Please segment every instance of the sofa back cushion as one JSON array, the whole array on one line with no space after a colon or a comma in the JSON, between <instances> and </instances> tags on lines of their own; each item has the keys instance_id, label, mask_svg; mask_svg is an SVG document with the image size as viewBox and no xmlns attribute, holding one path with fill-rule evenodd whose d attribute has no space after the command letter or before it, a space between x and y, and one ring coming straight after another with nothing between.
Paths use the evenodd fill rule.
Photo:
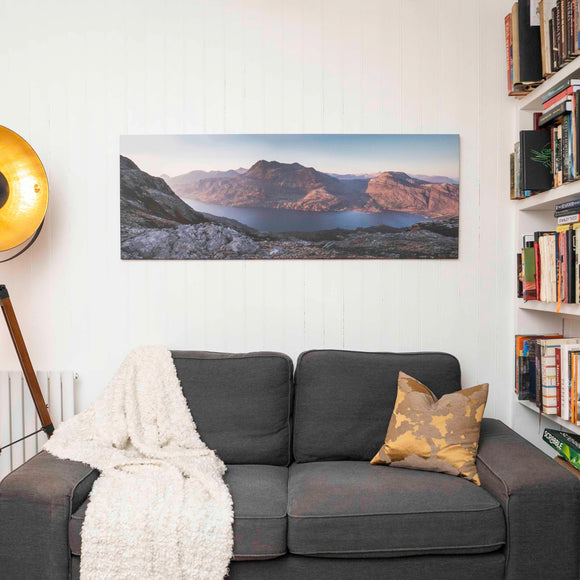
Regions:
<instances>
[{"instance_id":1,"label":"sofa back cushion","mask_svg":"<svg viewBox=\"0 0 580 580\"><path fill-rule=\"evenodd\" d=\"M191 351L173 351L172 355L185 397L202 440L227 464L264 464L284 466L290 464L290 416L292 389L293 361L283 353L261 352L242 354L232 354Z\"/></svg>"},{"instance_id":2,"label":"sofa back cushion","mask_svg":"<svg viewBox=\"0 0 580 580\"><path fill-rule=\"evenodd\" d=\"M328 350L313 350L301 354L298 360L296 374L294 417L294 457L297 462L344 460L370 461L383 443L396 398L399 371L402 371L416 378L429 387L438 398L461 388L460 367L456 358L446 353L375 353Z\"/></svg>"}]
</instances>

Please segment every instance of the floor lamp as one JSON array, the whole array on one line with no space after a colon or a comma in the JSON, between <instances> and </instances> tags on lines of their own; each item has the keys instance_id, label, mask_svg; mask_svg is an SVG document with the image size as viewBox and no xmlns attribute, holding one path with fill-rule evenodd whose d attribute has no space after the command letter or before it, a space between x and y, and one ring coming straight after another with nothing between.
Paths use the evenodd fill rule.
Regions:
<instances>
[{"instance_id":1,"label":"floor lamp","mask_svg":"<svg viewBox=\"0 0 580 580\"><path fill-rule=\"evenodd\" d=\"M6 128L0 126L0 263L16 258L32 245L37 238L42 227L48 203L48 183L44 167L32 147L21 136ZM51 418L30 359L6 286L0 283L0 305L26 381L42 426L38 431L29 434L0 448L0 451L43 430L50 437L54 430Z\"/></svg>"}]
</instances>

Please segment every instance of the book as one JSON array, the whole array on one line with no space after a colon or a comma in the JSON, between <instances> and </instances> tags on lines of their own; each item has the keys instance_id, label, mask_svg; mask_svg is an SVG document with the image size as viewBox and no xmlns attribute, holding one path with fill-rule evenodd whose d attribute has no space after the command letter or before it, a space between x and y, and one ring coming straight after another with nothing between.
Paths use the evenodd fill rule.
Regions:
<instances>
[{"instance_id":1,"label":"book","mask_svg":"<svg viewBox=\"0 0 580 580\"><path fill-rule=\"evenodd\" d=\"M523 281L522 258L522 254L518 253L516 257L516 262L517 294L517 298L523 298Z\"/></svg>"},{"instance_id":2,"label":"book","mask_svg":"<svg viewBox=\"0 0 580 580\"><path fill-rule=\"evenodd\" d=\"M543 110L545 111L558 104L562 101L572 96L576 91L580 90L580 86L574 85L565 89L547 101L543 103Z\"/></svg>"},{"instance_id":3,"label":"book","mask_svg":"<svg viewBox=\"0 0 580 580\"><path fill-rule=\"evenodd\" d=\"M543 127L553 122L557 119L563 115L572 111L572 100L568 98L565 100L560 102L542 114L540 118L538 123L539 127Z\"/></svg>"},{"instance_id":4,"label":"book","mask_svg":"<svg viewBox=\"0 0 580 580\"><path fill-rule=\"evenodd\" d=\"M577 339L562 339L561 350L561 415L562 419L570 421L571 419L571 370L570 366L571 360L571 353L580 351L580 339L576 338Z\"/></svg>"},{"instance_id":5,"label":"book","mask_svg":"<svg viewBox=\"0 0 580 580\"><path fill-rule=\"evenodd\" d=\"M511 29L512 25L511 20L511 13L506 15L504 22L505 22L505 31L506 53L507 75L507 82L508 94L513 91L513 75L512 52L512 38Z\"/></svg>"},{"instance_id":6,"label":"book","mask_svg":"<svg viewBox=\"0 0 580 580\"><path fill-rule=\"evenodd\" d=\"M540 129L541 130L528 130L520 131L520 178L521 182L520 186L522 190L532 192L549 190L552 186L551 147L551 139L549 131Z\"/></svg>"},{"instance_id":7,"label":"book","mask_svg":"<svg viewBox=\"0 0 580 580\"><path fill-rule=\"evenodd\" d=\"M562 431L550 429L545 429L543 433L543 439L573 466L580 470L580 436Z\"/></svg>"},{"instance_id":8,"label":"book","mask_svg":"<svg viewBox=\"0 0 580 580\"><path fill-rule=\"evenodd\" d=\"M523 197L521 188L520 183L520 144L521 143L517 142L514 147L514 165L515 169L514 186L514 190L516 198L520 198Z\"/></svg>"},{"instance_id":9,"label":"book","mask_svg":"<svg viewBox=\"0 0 580 580\"><path fill-rule=\"evenodd\" d=\"M568 389L570 377L570 352L578 350L580 338L544 338L536 339L541 351L541 359L539 363L541 370L540 384L536 384L536 404L545 414L558 415L558 381L560 393L560 403L562 410L562 418L564 418L565 406L569 404L569 393ZM556 365L557 356L559 357L558 370Z\"/></svg>"},{"instance_id":10,"label":"book","mask_svg":"<svg viewBox=\"0 0 580 580\"><path fill-rule=\"evenodd\" d=\"M523 296L524 300L537 300L536 285L536 273L535 254L533 246L522 249L522 260L523 282Z\"/></svg>"},{"instance_id":11,"label":"book","mask_svg":"<svg viewBox=\"0 0 580 580\"><path fill-rule=\"evenodd\" d=\"M547 21L544 14L544 0L539 0L538 5L538 9L540 21L540 40L542 59L541 58L542 66L542 74L543 78L546 78L550 72L549 60L546 59L548 54L546 42L547 36ZM506 38L507 36L507 23L506 25ZM510 24L511 22L511 13L510 16Z\"/></svg>"},{"instance_id":12,"label":"book","mask_svg":"<svg viewBox=\"0 0 580 580\"><path fill-rule=\"evenodd\" d=\"M513 90L518 85L520 85L520 57L519 34L519 25L518 18L519 11L518 2L515 2L512 7L511 18L512 57L512 77L513 81L512 86Z\"/></svg>"},{"instance_id":13,"label":"book","mask_svg":"<svg viewBox=\"0 0 580 580\"><path fill-rule=\"evenodd\" d=\"M567 276L566 283L567 290L566 294L567 298L567 303L576 303L577 295L576 297L577 287L575 282L576 274L576 233L575 229L571 228L566 231L567 262L566 263Z\"/></svg>"},{"instance_id":14,"label":"book","mask_svg":"<svg viewBox=\"0 0 580 580\"><path fill-rule=\"evenodd\" d=\"M578 199L572 200L564 203L556 204L555 209L556 212L558 212L566 210L570 210L576 208L580 208L580 198Z\"/></svg>"},{"instance_id":15,"label":"book","mask_svg":"<svg viewBox=\"0 0 580 580\"><path fill-rule=\"evenodd\" d=\"M573 154L574 179L580 178L580 92L574 92L574 97L572 103L572 117L573 143Z\"/></svg>"},{"instance_id":16,"label":"book","mask_svg":"<svg viewBox=\"0 0 580 580\"><path fill-rule=\"evenodd\" d=\"M570 147L570 135L571 131L570 126L570 119L571 115L567 114L562 117L562 122L561 126L562 134L562 182L567 184L571 179L571 170Z\"/></svg>"},{"instance_id":17,"label":"book","mask_svg":"<svg viewBox=\"0 0 580 580\"><path fill-rule=\"evenodd\" d=\"M563 217L580 213L580 207L574 207L570 208L557 211L554 212L554 217L558 218L559 217Z\"/></svg>"},{"instance_id":18,"label":"book","mask_svg":"<svg viewBox=\"0 0 580 580\"><path fill-rule=\"evenodd\" d=\"M561 1L556 3L554 19L555 33L555 43L557 54L557 69L561 68L564 63L563 47L562 40L562 10Z\"/></svg>"},{"instance_id":19,"label":"book","mask_svg":"<svg viewBox=\"0 0 580 580\"><path fill-rule=\"evenodd\" d=\"M575 291L576 303L580 305L580 259L579 255L580 245L580 229L575 229L575 247L574 245L575 253Z\"/></svg>"},{"instance_id":20,"label":"book","mask_svg":"<svg viewBox=\"0 0 580 580\"><path fill-rule=\"evenodd\" d=\"M576 207L574 207L570 209L564 209L560 211L555 211L554 213L554 217L557 218L562 217L566 217L572 215L576 215L580 212L580 208Z\"/></svg>"},{"instance_id":21,"label":"book","mask_svg":"<svg viewBox=\"0 0 580 580\"><path fill-rule=\"evenodd\" d=\"M515 153L511 153L510 156L510 199L516 199L515 186Z\"/></svg>"},{"instance_id":22,"label":"book","mask_svg":"<svg viewBox=\"0 0 580 580\"><path fill-rule=\"evenodd\" d=\"M544 231L538 231L534 233L534 245L536 268L536 285L537 299L542 301L541 288L541 262L539 240L541 236L550 234L552 232Z\"/></svg>"},{"instance_id":23,"label":"book","mask_svg":"<svg viewBox=\"0 0 580 580\"><path fill-rule=\"evenodd\" d=\"M556 413L559 417L561 414L561 351L560 347L555 347L555 372L556 394Z\"/></svg>"},{"instance_id":24,"label":"book","mask_svg":"<svg viewBox=\"0 0 580 580\"><path fill-rule=\"evenodd\" d=\"M580 213L573 213L573 214L561 216L557 218L557 221L558 225L562 225L574 223L580 221Z\"/></svg>"},{"instance_id":25,"label":"book","mask_svg":"<svg viewBox=\"0 0 580 580\"><path fill-rule=\"evenodd\" d=\"M535 392L532 398L529 387L529 359L532 353L537 357L536 370L536 387L542 383L539 377L541 371L540 367L541 361L539 360L540 354L540 349L535 347L530 351L530 345L533 345L533 341L537 342L540 339L561 339L563 335L555 333L556 334L530 335L515 335L515 382L514 389L519 399L530 400L535 400Z\"/></svg>"},{"instance_id":26,"label":"book","mask_svg":"<svg viewBox=\"0 0 580 580\"><path fill-rule=\"evenodd\" d=\"M540 300L544 302L557 302L556 264L557 257L556 250L556 235L554 231L540 236L538 241L540 258Z\"/></svg>"},{"instance_id":27,"label":"book","mask_svg":"<svg viewBox=\"0 0 580 580\"><path fill-rule=\"evenodd\" d=\"M532 21L531 0L520 0L516 3L518 10L518 20L517 24L518 34L519 56L519 82L523 84L535 84L542 80L540 29L539 22Z\"/></svg>"},{"instance_id":28,"label":"book","mask_svg":"<svg viewBox=\"0 0 580 580\"><path fill-rule=\"evenodd\" d=\"M546 414L557 414L556 381L556 358L555 349L560 346L563 339L557 338L555 339L538 339L537 342L540 348L540 356L541 356L539 381L536 385L536 394L535 401L537 406Z\"/></svg>"}]
</instances>

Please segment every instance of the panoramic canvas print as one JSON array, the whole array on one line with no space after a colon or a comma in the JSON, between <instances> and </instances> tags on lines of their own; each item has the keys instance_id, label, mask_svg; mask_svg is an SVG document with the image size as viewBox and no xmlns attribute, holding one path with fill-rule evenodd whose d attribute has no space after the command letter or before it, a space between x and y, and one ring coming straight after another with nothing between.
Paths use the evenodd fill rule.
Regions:
<instances>
[{"instance_id":1,"label":"panoramic canvas print","mask_svg":"<svg viewBox=\"0 0 580 580\"><path fill-rule=\"evenodd\" d=\"M459 222L459 135L337 134L249 135L160 135L122 136L120 145L121 257L128 260L173 259L457 259Z\"/></svg>"}]
</instances>

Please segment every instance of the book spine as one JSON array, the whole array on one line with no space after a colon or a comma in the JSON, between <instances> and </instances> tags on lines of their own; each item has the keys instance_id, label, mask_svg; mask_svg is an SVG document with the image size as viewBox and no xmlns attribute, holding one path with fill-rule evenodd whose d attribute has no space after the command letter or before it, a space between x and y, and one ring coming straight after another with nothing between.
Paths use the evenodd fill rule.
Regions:
<instances>
[{"instance_id":1,"label":"book spine","mask_svg":"<svg viewBox=\"0 0 580 580\"><path fill-rule=\"evenodd\" d=\"M575 213L570 215L558 217L558 225L562 225L574 223L580 221L580 213Z\"/></svg>"},{"instance_id":2,"label":"book spine","mask_svg":"<svg viewBox=\"0 0 580 580\"><path fill-rule=\"evenodd\" d=\"M577 178L580 176L580 92L575 92L573 99L573 109L574 143L574 177Z\"/></svg>"},{"instance_id":3,"label":"book spine","mask_svg":"<svg viewBox=\"0 0 580 580\"><path fill-rule=\"evenodd\" d=\"M511 12L505 16L505 30L506 52L507 78L507 83L508 93L513 92L512 67L512 57L511 53L512 49L511 38Z\"/></svg>"},{"instance_id":4,"label":"book spine","mask_svg":"<svg viewBox=\"0 0 580 580\"><path fill-rule=\"evenodd\" d=\"M557 187L556 160L556 129L553 127L550 128L551 136L551 148L552 152L551 157L552 179L554 187Z\"/></svg>"},{"instance_id":5,"label":"book spine","mask_svg":"<svg viewBox=\"0 0 580 580\"><path fill-rule=\"evenodd\" d=\"M538 5L538 11L540 23L540 39L541 55L542 71L542 75L544 79L549 75L550 69L550 65L548 56L549 54L547 50L547 35L545 18L544 16L545 12L545 8L544 6L545 0L539 0Z\"/></svg>"},{"instance_id":6,"label":"book spine","mask_svg":"<svg viewBox=\"0 0 580 580\"><path fill-rule=\"evenodd\" d=\"M580 259L578 255L579 243L579 239L580 231L576 230L573 237L575 262L575 298L576 303L580 303Z\"/></svg>"},{"instance_id":7,"label":"book spine","mask_svg":"<svg viewBox=\"0 0 580 580\"><path fill-rule=\"evenodd\" d=\"M514 185L515 195L516 199L520 199L522 197L521 193L520 164L520 144L518 141L515 145L514 149L515 163L514 161L515 174Z\"/></svg>"},{"instance_id":8,"label":"book spine","mask_svg":"<svg viewBox=\"0 0 580 580\"><path fill-rule=\"evenodd\" d=\"M578 200L573 200L571 201L558 204L555 207L556 212L558 212L566 210L571 210L574 208L580 208L580 199L576 199Z\"/></svg>"},{"instance_id":9,"label":"book spine","mask_svg":"<svg viewBox=\"0 0 580 580\"><path fill-rule=\"evenodd\" d=\"M559 70L559 49L558 45L557 24L557 6L552 7L552 17L550 21L550 31L552 50L552 70L555 71ZM514 20L512 12L512 24Z\"/></svg>"},{"instance_id":10,"label":"book spine","mask_svg":"<svg viewBox=\"0 0 580 580\"><path fill-rule=\"evenodd\" d=\"M578 355L575 353L572 357L572 363L574 366L574 379L572 382L572 400L570 401L572 405L571 411L572 419L572 423L576 424L578 420Z\"/></svg>"},{"instance_id":11,"label":"book spine","mask_svg":"<svg viewBox=\"0 0 580 580\"><path fill-rule=\"evenodd\" d=\"M567 255L568 255L567 265L568 279L567 277L568 293L568 303L572 304L576 302L576 297L575 268L576 259L575 250L575 229L571 229L566 232Z\"/></svg>"},{"instance_id":12,"label":"book spine","mask_svg":"<svg viewBox=\"0 0 580 580\"><path fill-rule=\"evenodd\" d=\"M556 379L556 386L557 408L557 415L560 416L561 414L561 352L560 348L556 347L555 350Z\"/></svg>"},{"instance_id":13,"label":"book spine","mask_svg":"<svg viewBox=\"0 0 580 580\"><path fill-rule=\"evenodd\" d=\"M575 25L574 29L575 35L575 44L576 52L580 54L580 0L574 0L575 8Z\"/></svg>"},{"instance_id":14,"label":"book spine","mask_svg":"<svg viewBox=\"0 0 580 580\"><path fill-rule=\"evenodd\" d=\"M575 44L576 54L580 53L580 0L574 0L575 12L574 10L575 17L574 22Z\"/></svg>"},{"instance_id":15,"label":"book spine","mask_svg":"<svg viewBox=\"0 0 580 580\"><path fill-rule=\"evenodd\" d=\"M577 175L576 164L577 166L577 125L576 121L577 115L577 101L575 93L573 92L571 101L572 109L569 120L569 126L570 130L569 134L570 138L570 180L576 179Z\"/></svg>"},{"instance_id":16,"label":"book spine","mask_svg":"<svg viewBox=\"0 0 580 580\"><path fill-rule=\"evenodd\" d=\"M558 218L561 217L578 214L580 211L579 207L574 207L569 209L557 211L554 213L554 217Z\"/></svg>"},{"instance_id":17,"label":"book spine","mask_svg":"<svg viewBox=\"0 0 580 580\"><path fill-rule=\"evenodd\" d=\"M560 101L573 94L575 87L569 87L549 100L544 103L543 106L544 111L559 103Z\"/></svg>"},{"instance_id":18,"label":"book spine","mask_svg":"<svg viewBox=\"0 0 580 580\"><path fill-rule=\"evenodd\" d=\"M541 300L541 278L540 263L540 259L539 244L537 240L534 243L535 267L536 265L536 290L537 300Z\"/></svg>"},{"instance_id":19,"label":"book spine","mask_svg":"<svg viewBox=\"0 0 580 580\"><path fill-rule=\"evenodd\" d=\"M569 123L570 115L566 115L563 120L562 125L562 182L566 183L570 181L570 160L569 133L570 135L569 127Z\"/></svg>"},{"instance_id":20,"label":"book spine","mask_svg":"<svg viewBox=\"0 0 580 580\"><path fill-rule=\"evenodd\" d=\"M567 55L569 59L571 59L574 51L573 26L572 0L565 0L566 6L566 35Z\"/></svg>"},{"instance_id":21,"label":"book spine","mask_svg":"<svg viewBox=\"0 0 580 580\"><path fill-rule=\"evenodd\" d=\"M570 101L566 100L558 105L543 113L540 118L538 122L538 126L541 127L552 122L562 115L564 115L571 110L571 105Z\"/></svg>"},{"instance_id":22,"label":"book spine","mask_svg":"<svg viewBox=\"0 0 580 580\"><path fill-rule=\"evenodd\" d=\"M568 10L567 6L568 2L567 0L560 0L561 11L562 43L562 52L565 62L569 59L568 34Z\"/></svg>"},{"instance_id":23,"label":"book spine","mask_svg":"<svg viewBox=\"0 0 580 580\"><path fill-rule=\"evenodd\" d=\"M563 175L562 152L562 123L556 129L556 169L558 176L558 185L562 185L563 181Z\"/></svg>"},{"instance_id":24,"label":"book spine","mask_svg":"<svg viewBox=\"0 0 580 580\"><path fill-rule=\"evenodd\" d=\"M537 0L518 0L517 5L518 18L519 42L520 83L532 85L542 80L540 32L540 26L532 26L532 18L535 22L535 9L537 4Z\"/></svg>"},{"instance_id":25,"label":"book spine","mask_svg":"<svg viewBox=\"0 0 580 580\"><path fill-rule=\"evenodd\" d=\"M511 153L510 156L510 199L516 199L515 192L515 153Z\"/></svg>"},{"instance_id":26,"label":"book spine","mask_svg":"<svg viewBox=\"0 0 580 580\"><path fill-rule=\"evenodd\" d=\"M575 30L574 26L575 20L575 9L574 0L568 0L568 41L570 56L571 60L575 55Z\"/></svg>"},{"instance_id":27,"label":"book spine","mask_svg":"<svg viewBox=\"0 0 580 580\"><path fill-rule=\"evenodd\" d=\"M562 5L561 0L556 5L556 45L558 48L557 59L558 57L558 69L561 67L564 60L563 58L562 43Z\"/></svg>"},{"instance_id":28,"label":"book spine","mask_svg":"<svg viewBox=\"0 0 580 580\"><path fill-rule=\"evenodd\" d=\"M563 364L566 366L565 371L565 377L562 383L561 388L561 394L562 398L561 407L561 417L566 420L569 420L569 395L570 373L569 355L568 353L566 359ZM569 351L564 351L567 353Z\"/></svg>"}]
</instances>

